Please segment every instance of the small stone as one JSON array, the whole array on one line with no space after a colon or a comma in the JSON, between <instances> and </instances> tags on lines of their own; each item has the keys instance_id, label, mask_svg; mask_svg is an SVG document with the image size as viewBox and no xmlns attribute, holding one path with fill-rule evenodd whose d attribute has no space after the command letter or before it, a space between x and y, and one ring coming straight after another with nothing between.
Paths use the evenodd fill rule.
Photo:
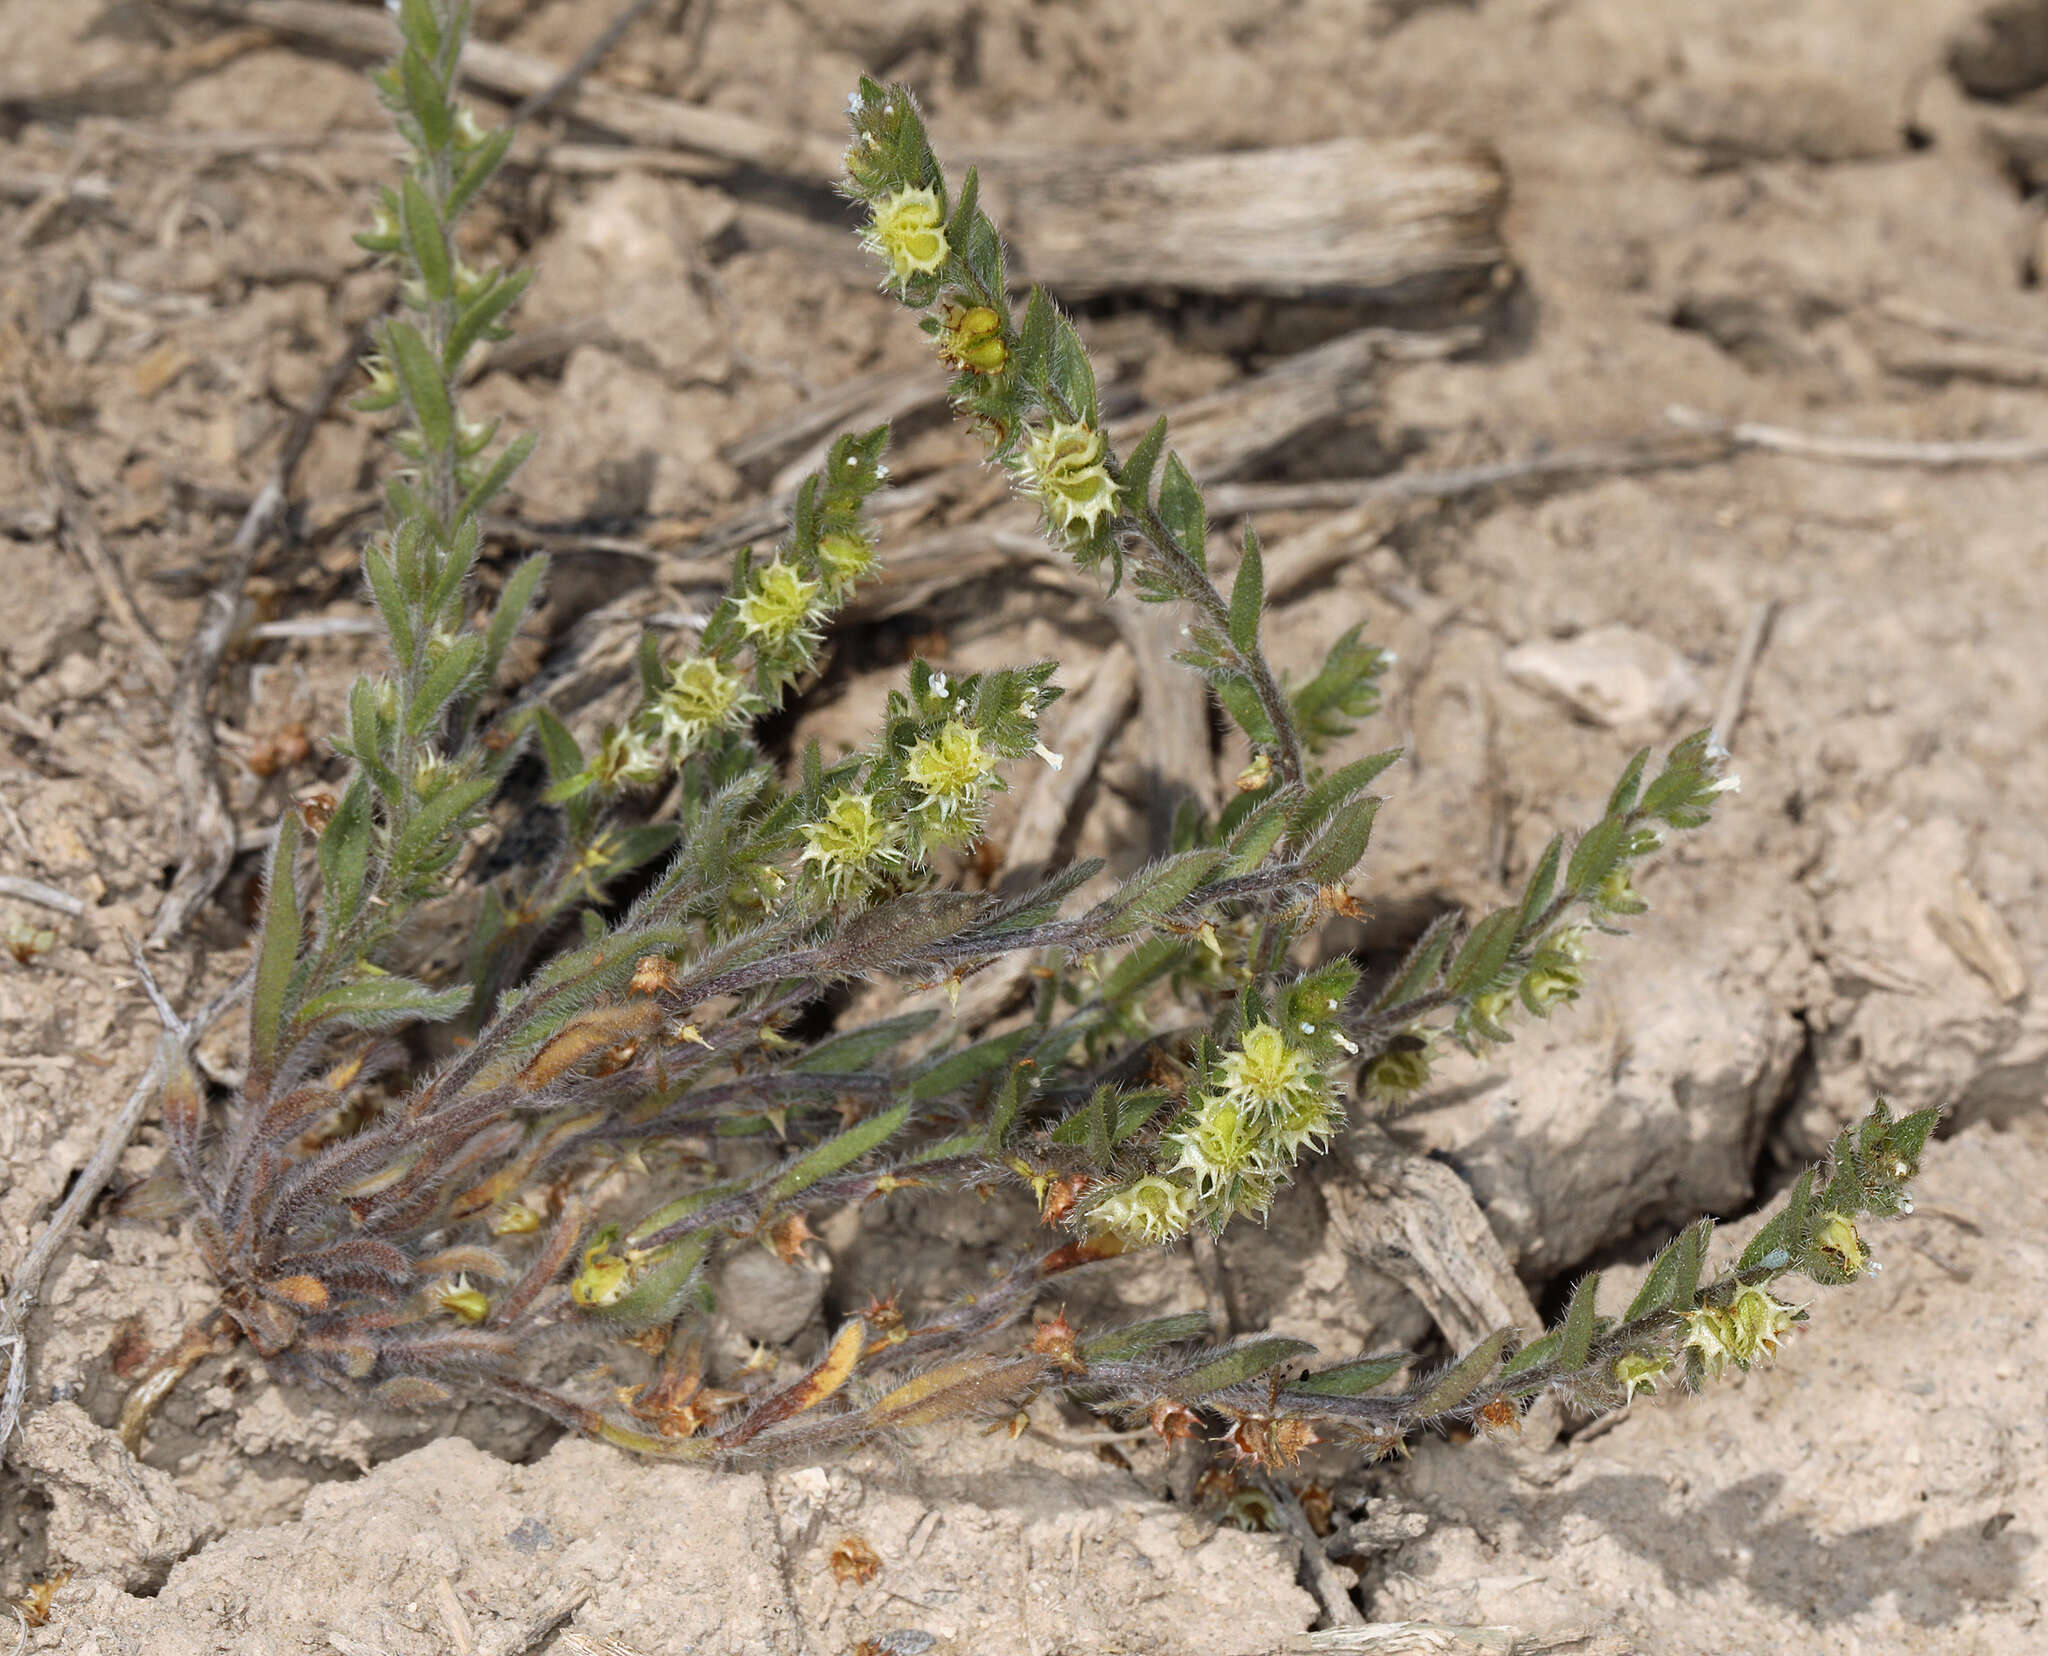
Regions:
<instances>
[{"instance_id":1,"label":"small stone","mask_svg":"<svg viewBox=\"0 0 2048 1656\"><path fill-rule=\"evenodd\" d=\"M26 1422L15 1458L23 1473L51 1502L48 1537L51 1554L86 1575L110 1577L132 1591L160 1588L171 1566L222 1532L220 1524L208 1506L180 1489L166 1472L137 1462L114 1432L101 1428L74 1403L62 1402L40 1410Z\"/></svg>"},{"instance_id":2,"label":"small stone","mask_svg":"<svg viewBox=\"0 0 2048 1656\"><path fill-rule=\"evenodd\" d=\"M737 1252L719 1275L718 1294L719 1308L734 1328L746 1338L768 1345L781 1345L793 1339L807 1326L822 1304L829 1272L800 1258L787 1265L766 1248L750 1247Z\"/></svg>"},{"instance_id":3,"label":"small stone","mask_svg":"<svg viewBox=\"0 0 2048 1656\"><path fill-rule=\"evenodd\" d=\"M1663 641L1623 625L1597 628L1567 640L1529 642L1507 652L1502 663L1509 678L1522 687L1551 696L1588 721L1616 729L1661 727L1703 699L1702 685L1677 651Z\"/></svg>"}]
</instances>

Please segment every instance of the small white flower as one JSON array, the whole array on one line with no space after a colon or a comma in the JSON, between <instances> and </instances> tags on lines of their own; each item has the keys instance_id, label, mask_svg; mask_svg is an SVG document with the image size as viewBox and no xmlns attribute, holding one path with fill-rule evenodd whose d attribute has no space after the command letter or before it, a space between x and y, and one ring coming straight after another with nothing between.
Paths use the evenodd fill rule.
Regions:
<instances>
[{"instance_id":1,"label":"small white flower","mask_svg":"<svg viewBox=\"0 0 2048 1656\"><path fill-rule=\"evenodd\" d=\"M1358 1044L1353 1041L1340 1030L1333 1031L1333 1036L1339 1045L1345 1049L1347 1053L1356 1057L1360 1051Z\"/></svg>"},{"instance_id":2,"label":"small white flower","mask_svg":"<svg viewBox=\"0 0 2048 1656\"><path fill-rule=\"evenodd\" d=\"M1307 1036L1313 1036L1316 1032L1316 1026L1312 1023L1304 1021L1299 1024L1300 1032Z\"/></svg>"},{"instance_id":3,"label":"small white flower","mask_svg":"<svg viewBox=\"0 0 2048 1656\"><path fill-rule=\"evenodd\" d=\"M1063 769L1063 755L1048 749L1042 741L1034 745L1034 753L1044 761L1054 772Z\"/></svg>"},{"instance_id":4,"label":"small white flower","mask_svg":"<svg viewBox=\"0 0 2048 1656\"><path fill-rule=\"evenodd\" d=\"M1741 779L1739 774L1732 774L1719 778L1705 791L1712 795L1739 792L1741 788Z\"/></svg>"},{"instance_id":5,"label":"small white flower","mask_svg":"<svg viewBox=\"0 0 2048 1656\"><path fill-rule=\"evenodd\" d=\"M948 676L943 672L937 672L931 675L930 684L930 693L936 698L942 700L949 699L950 694Z\"/></svg>"},{"instance_id":6,"label":"small white flower","mask_svg":"<svg viewBox=\"0 0 2048 1656\"><path fill-rule=\"evenodd\" d=\"M1710 763L1718 765L1732 756L1717 734L1711 737L1704 751L1704 756Z\"/></svg>"}]
</instances>

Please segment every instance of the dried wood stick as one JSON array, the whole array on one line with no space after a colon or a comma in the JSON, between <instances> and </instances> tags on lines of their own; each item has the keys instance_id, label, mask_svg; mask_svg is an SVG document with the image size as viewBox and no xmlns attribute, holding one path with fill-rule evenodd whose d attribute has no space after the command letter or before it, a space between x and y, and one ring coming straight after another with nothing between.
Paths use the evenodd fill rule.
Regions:
<instances>
[{"instance_id":1,"label":"dried wood stick","mask_svg":"<svg viewBox=\"0 0 2048 1656\"><path fill-rule=\"evenodd\" d=\"M230 547L226 569L209 595L204 616L184 654L172 693L171 734L173 769L180 791L183 844L179 869L152 922L149 944L161 948L213 894L233 862L237 842L207 705L233 633L243 591L259 551L282 521L293 476L324 414L353 371L369 340L374 318L360 325L292 422L270 474L249 505Z\"/></svg>"},{"instance_id":2,"label":"dried wood stick","mask_svg":"<svg viewBox=\"0 0 2048 1656\"><path fill-rule=\"evenodd\" d=\"M1004 871L1040 869L1052 859L1058 843L1110 740L1127 716L1137 687L1136 670L1127 651L1115 650L1101 658L1085 688L1055 706L1056 726L1049 739L1057 741L1063 762L1058 770L1040 770L1004 842ZM1033 960L1026 954L1010 955L966 982L957 1012L964 1026L974 1028L1001 1010L1032 969Z\"/></svg>"},{"instance_id":3,"label":"dried wood stick","mask_svg":"<svg viewBox=\"0 0 2048 1656\"><path fill-rule=\"evenodd\" d=\"M560 97L562 112L636 143L693 150L775 175L817 182L837 176L844 143L818 135L778 128L746 117L622 90L584 79ZM312 41L352 55L381 58L391 56L397 36L382 9L366 9L324 0L250 0L245 4L201 0L184 8L237 19L283 35ZM464 78L470 85L501 98L520 100L539 95L562 78L562 67L532 54L472 38L463 55Z\"/></svg>"},{"instance_id":4,"label":"dried wood stick","mask_svg":"<svg viewBox=\"0 0 2048 1656\"><path fill-rule=\"evenodd\" d=\"M1326 1181L1324 1193L1334 1231L1348 1250L1411 1290L1454 1346L1465 1350L1500 1327L1514 1325L1531 1337L1542 1327L1539 1315L1469 1187L1450 1167L1402 1149L1382 1132L1367 1128L1351 1143L1344 1175Z\"/></svg>"},{"instance_id":5,"label":"dried wood stick","mask_svg":"<svg viewBox=\"0 0 2048 1656\"><path fill-rule=\"evenodd\" d=\"M2048 460L2048 439L2021 438L1966 441L1920 441L1814 434L1762 423L1725 421L1678 404L1666 409L1666 419L1683 428L1723 437L1736 446L1819 461L1878 466L1906 466L1939 469L1961 467L2037 464Z\"/></svg>"},{"instance_id":6,"label":"dried wood stick","mask_svg":"<svg viewBox=\"0 0 2048 1656\"><path fill-rule=\"evenodd\" d=\"M35 1303L43 1279L72 1230L104 1188L163 1081L172 1054L189 1050L213 1023L244 994L253 978L253 969L209 1003L188 1023L171 1020L151 1059L63 1199L18 1264L0 1306L7 1327L0 1327L0 1348L8 1348L9 1371L4 1394L0 1394L0 1450L4 1448L17 1423L27 1360L25 1319ZM131 955L154 1004L165 1014L169 1011L139 950Z\"/></svg>"},{"instance_id":7,"label":"dried wood stick","mask_svg":"<svg viewBox=\"0 0 2048 1656\"><path fill-rule=\"evenodd\" d=\"M1262 511L1352 507L1446 500L1523 483L1618 475L1701 466L1725 460L1741 445L1732 437L1709 433L1706 438L1645 445L1589 446L1527 457L1435 471L1393 473L1372 478L1320 480L1296 484L1235 484L1204 492L1212 516L1220 518Z\"/></svg>"},{"instance_id":8,"label":"dried wood stick","mask_svg":"<svg viewBox=\"0 0 2048 1656\"><path fill-rule=\"evenodd\" d=\"M1234 294L1315 295L1430 304L1496 283L1509 262L1499 226L1507 195L1504 171L1490 149L1457 138L1417 135L1186 157L1156 157L1018 149L996 153L981 165L983 184L1032 278L1070 296L1151 287ZM843 145L835 138L777 128L739 116L583 80L558 95L562 111L638 145L685 149L813 184L837 176ZM358 55L385 55L392 49L389 23L376 12L323 0L211 0L201 8ZM472 40L463 61L469 83L501 97L535 99L569 77L556 64L504 46Z\"/></svg>"},{"instance_id":9,"label":"dried wood stick","mask_svg":"<svg viewBox=\"0 0 2048 1656\"><path fill-rule=\"evenodd\" d=\"M873 408L902 405L905 398L922 391L932 404L942 403L947 395L942 377L928 370L884 371L859 376L832 387L749 430L721 451L723 460L738 469L785 461L789 455L839 430L874 423Z\"/></svg>"},{"instance_id":10,"label":"dried wood stick","mask_svg":"<svg viewBox=\"0 0 2048 1656\"><path fill-rule=\"evenodd\" d=\"M1732 741L1744 711L1758 661L1776 611L1776 599L1766 599L1755 606L1746 625L1711 729L1715 740L1725 749L1732 749Z\"/></svg>"},{"instance_id":11,"label":"dried wood stick","mask_svg":"<svg viewBox=\"0 0 2048 1656\"><path fill-rule=\"evenodd\" d=\"M1472 1192L1454 1170L1430 1158L1404 1150L1382 1130L1368 1126L1347 1141L1346 1165L1322 1187L1332 1230L1348 1252L1413 1292L1456 1350L1463 1351L1501 1327L1513 1326L1532 1339L1542 1330L1542 1319ZM1554 1399L1539 1398L1522 1417L1522 1445L1535 1450L1554 1443L1562 1419Z\"/></svg>"},{"instance_id":12,"label":"dried wood stick","mask_svg":"<svg viewBox=\"0 0 2048 1656\"><path fill-rule=\"evenodd\" d=\"M553 81L523 99L511 112L507 124L516 127L524 125L570 94L651 7L653 0L630 0L613 19Z\"/></svg>"},{"instance_id":13,"label":"dried wood stick","mask_svg":"<svg viewBox=\"0 0 2048 1656\"><path fill-rule=\"evenodd\" d=\"M135 644L145 676L159 696L170 694L176 673L162 645L137 606L119 558L106 543L68 461L44 425L26 388L17 382L13 390L13 404L36 464L44 478L52 512L57 516L62 534L88 569L110 613Z\"/></svg>"},{"instance_id":14,"label":"dried wood stick","mask_svg":"<svg viewBox=\"0 0 2048 1656\"><path fill-rule=\"evenodd\" d=\"M1297 1495L1284 1484L1260 1471L1252 1480L1273 1504L1282 1526L1298 1545L1305 1584L1321 1606L1328 1627L1364 1627L1364 1618L1350 1594L1350 1590L1330 1560L1321 1537L1316 1534Z\"/></svg>"},{"instance_id":15,"label":"dried wood stick","mask_svg":"<svg viewBox=\"0 0 2048 1656\"><path fill-rule=\"evenodd\" d=\"M1161 157L1106 151L986 150L978 157L983 193L1030 277L1070 297L1152 287L1236 295L1315 296L1407 304L1441 302L1501 281L1510 263L1499 229L1507 198L1506 173L1490 147L1462 139L1422 134L1202 155Z\"/></svg>"},{"instance_id":16,"label":"dried wood stick","mask_svg":"<svg viewBox=\"0 0 2048 1656\"><path fill-rule=\"evenodd\" d=\"M0 874L0 896L33 903L63 913L72 918L80 917L86 912L87 904L58 889L28 878Z\"/></svg>"}]
</instances>

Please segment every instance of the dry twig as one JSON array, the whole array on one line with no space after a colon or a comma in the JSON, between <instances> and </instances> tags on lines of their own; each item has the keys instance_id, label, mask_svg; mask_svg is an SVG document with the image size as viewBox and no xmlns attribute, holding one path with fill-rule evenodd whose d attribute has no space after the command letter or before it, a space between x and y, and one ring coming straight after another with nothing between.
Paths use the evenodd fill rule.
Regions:
<instances>
[{"instance_id":1,"label":"dry twig","mask_svg":"<svg viewBox=\"0 0 2048 1656\"><path fill-rule=\"evenodd\" d=\"M557 97L561 112L636 143L693 150L771 174L815 183L838 174L842 145L821 135L786 130L734 114L584 81ZM311 40L352 55L381 59L391 56L397 36L383 9L367 9L326 0L249 0L244 5L222 0L198 0L186 9L238 19L289 37ZM466 82L497 97L518 100L539 95L564 77L562 67L538 56L471 38L462 62Z\"/></svg>"},{"instance_id":2,"label":"dry twig","mask_svg":"<svg viewBox=\"0 0 2048 1656\"><path fill-rule=\"evenodd\" d=\"M139 949L131 955L149 996L167 1025L150 1062L63 1198L23 1257L0 1304L0 1346L8 1349L8 1373L4 1394L0 1394L0 1447L5 1445L16 1426L27 1364L25 1319L36 1302L41 1283L69 1235L105 1187L163 1081L172 1054L189 1049L246 990L253 970L221 993L188 1022L179 1020L162 996Z\"/></svg>"},{"instance_id":3,"label":"dry twig","mask_svg":"<svg viewBox=\"0 0 2048 1656\"><path fill-rule=\"evenodd\" d=\"M1873 466L1907 466L1937 469L1984 466L2037 464L2048 460L2048 440L2031 438L1960 441L1921 441L1815 434L1758 422L1725 421L1679 404L1666 409L1666 419L1682 428L1723 438L1734 446L1820 461Z\"/></svg>"},{"instance_id":4,"label":"dry twig","mask_svg":"<svg viewBox=\"0 0 2048 1656\"><path fill-rule=\"evenodd\" d=\"M86 913L87 904L58 889L29 878L0 874L0 896L33 903L55 910L75 919Z\"/></svg>"},{"instance_id":5,"label":"dry twig","mask_svg":"<svg viewBox=\"0 0 2048 1656\"><path fill-rule=\"evenodd\" d=\"M236 838L207 703L233 634L242 593L259 551L283 521L293 477L325 413L348 379L369 342L374 319L361 325L295 416L271 472L248 507L229 549L228 565L209 596L203 619L187 648L172 692L171 733L173 767L181 798L183 849L179 869L151 925L150 945L164 946L211 896L233 862Z\"/></svg>"},{"instance_id":6,"label":"dry twig","mask_svg":"<svg viewBox=\"0 0 2048 1656\"><path fill-rule=\"evenodd\" d=\"M14 407L39 471L44 477L52 511L58 520L65 539L88 569L109 610L136 645L144 672L159 695L171 694L175 671L162 645L137 606L120 561L101 534L68 461L44 425L26 388L18 382L13 389Z\"/></svg>"},{"instance_id":7,"label":"dry twig","mask_svg":"<svg viewBox=\"0 0 2048 1656\"><path fill-rule=\"evenodd\" d=\"M507 125L518 127L529 122L571 93L651 7L654 0L631 0L570 65L550 83L525 97L511 112Z\"/></svg>"},{"instance_id":8,"label":"dry twig","mask_svg":"<svg viewBox=\"0 0 2048 1656\"><path fill-rule=\"evenodd\" d=\"M1714 737L1723 748L1732 749L1732 741L1744 711L1758 661L1776 611L1776 599L1766 599L1757 604L1747 622L1712 728Z\"/></svg>"},{"instance_id":9,"label":"dry twig","mask_svg":"<svg viewBox=\"0 0 2048 1656\"><path fill-rule=\"evenodd\" d=\"M1331 1562L1322 1540L1311 1525L1297 1495L1284 1484L1260 1472L1252 1481L1270 1499L1282 1524L1299 1548L1302 1574L1311 1593L1317 1599L1329 1627L1361 1627L1366 1623L1336 1566Z\"/></svg>"}]
</instances>

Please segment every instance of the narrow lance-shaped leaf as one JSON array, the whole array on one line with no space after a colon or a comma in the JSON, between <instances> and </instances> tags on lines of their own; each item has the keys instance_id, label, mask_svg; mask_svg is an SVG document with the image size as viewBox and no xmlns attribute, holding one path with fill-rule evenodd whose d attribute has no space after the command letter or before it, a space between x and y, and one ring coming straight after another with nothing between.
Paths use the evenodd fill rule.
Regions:
<instances>
[{"instance_id":1,"label":"narrow lance-shaped leaf","mask_svg":"<svg viewBox=\"0 0 2048 1656\"><path fill-rule=\"evenodd\" d=\"M1493 1332L1435 1379L1414 1405L1416 1415L1423 1418L1441 1415L1465 1403L1489 1380L1500 1365L1502 1353L1515 1331L1509 1327Z\"/></svg>"},{"instance_id":2,"label":"narrow lance-shaped leaf","mask_svg":"<svg viewBox=\"0 0 2048 1656\"><path fill-rule=\"evenodd\" d=\"M1158 504L1159 515L1182 549L1197 566L1206 568L1206 512L1200 491L1178 453L1167 455Z\"/></svg>"},{"instance_id":3,"label":"narrow lance-shaped leaf","mask_svg":"<svg viewBox=\"0 0 2048 1656\"><path fill-rule=\"evenodd\" d=\"M1309 1342L1281 1336L1251 1339L1229 1347L1174 1377L1167 1390L1171 1396L1184 1402L1257 1379L1280 1366L1313 1354L1316 1348Z\"/></svg>"},{"instance_id":4,"label":"narrow lance-shaped leaf","mask_svg":"<svg viewBox=\"0 0 2048 1656\"><path fill-rule=\"evenodd\" d=\"M1511 953L1521 922L1516 910L1501 910L1485 916L1472 930L1446 974L1445 988L1452 993L1461 995L1485 990L1499 977Z\"/></svg>"},{"instance_id":5,"label":"narrow lance-shaped leaf","mask_svg":"<svg viewBox=\"0 0 2048 1656\"><path fill-rule=\"evenodd\" d=\"M256 1066L267 1076L277 1059L287 1011L287 996L297 962L301 931L301 917L293 870L300 826L296 812L288 810L281 816L267 869L265 910L251 1002L251 1045Z\"/></svg>"},{"instance_id":6,"label":"narrow lance-shaped leaf","mask_svg":"<svg viewBox=\"0 0 2048 1656\"><path fill-rule=\"evenodd\" d=\"M909 1117L910 1105L906 1102L885 1110L824 1142L792 1163L771 1182L766 1195L773 1201L785 1201L858 1161L879 1146L902 1127Z\"/></svg>"},{"instance_id":7,"label":"narrow lance-shaped leaf","mask_svg":"<svg viewBox=\"0 0 2048 1656\"><path fill-rule=\"evenodd\" d=\"M355 1028L376 1029L413 1021L441 1021L461 1013L470 1000L470 989L465 985L438 991L409 978L394 976L372 976L339 986L307 1000L298 1010L297 1024L307 1030L325 1021L336 1021Z\"/></svg>"},{"instance_id":8,"label":"narrow lance-shaped leaf","mask_svg":"<svg viewBox=\"0 0 2048 1656\"><path fill-rule=\"evenodd\" d=\"M318 854L322 880L322 928L331 935L353 919L358 907L366 874L371 835L368 790L365 779L360 775L352 781L318 840Z\"/></svg>"},{"instance_id":9,"label":"narrow lance-shaped leaf","mask_svg":"<svg viewBox=\"0 0 2048 1656\"><path fill-rule=\"evenodd\" d=\"M1265 589L1262 552L1256 530L1246 525L1242 559L1233 582L1229 611L1229 628L1232 641L1244 655L1249 656L1257 651L1260 620L1263 612Z\"/></svg>"},{"instance_id":10,"label":"narrow lance-shaped leaf","mask_svg":"<svg viewBox=\"0 0 2048 1656\"><path fill-rule=\"evenodd\" d=\"M435 301L448 300L453 290L450 259L444 229L417 178L408 175L403 181L401 195L402 219L406 241L415 261L428 296Z\"/></svg>"},{"instance_id":11,"label":"narrow lance-shaped leaf","mask_svg":"<svg viewBox=\"0 0 2048 1656\"><path fill-rule=\"evenodd\" d=\"M452 409L447 384L439 364L417 329L401 320L385 325L386 348L409 407L430 450L445 451L452 440Z\"/></svg>"},{"instance_id":12,"label":"narrow lance-shaped leaf","mask_svg":"<svg viewBox=\"0 0 2048 1656\"><path fill-rule=\"evenodd\" d=\"M1108 1331L1082 1341L1077 1349L1084 1362L1095 1363L1129 1359L1164 1345L1202 1337L1210 1331L1210 1320L1205 1313L1187 1313L1147 1321Z\"/></svg>"},{"instance_id":13,"label":"narrow lance-shaped leaf","mask_svg":"<svg viewBox=\"0 0 2048 1656\"><path fill-rule=\"evenodd\" d=\"M1347 1397L1362 1396L1390 1380L1413 1360L1412 1353L1394 1352L1364 1357L1310 1373L1291 1385L1288 1391L1318 1396Z\"/></svg>"}]
</instances>

